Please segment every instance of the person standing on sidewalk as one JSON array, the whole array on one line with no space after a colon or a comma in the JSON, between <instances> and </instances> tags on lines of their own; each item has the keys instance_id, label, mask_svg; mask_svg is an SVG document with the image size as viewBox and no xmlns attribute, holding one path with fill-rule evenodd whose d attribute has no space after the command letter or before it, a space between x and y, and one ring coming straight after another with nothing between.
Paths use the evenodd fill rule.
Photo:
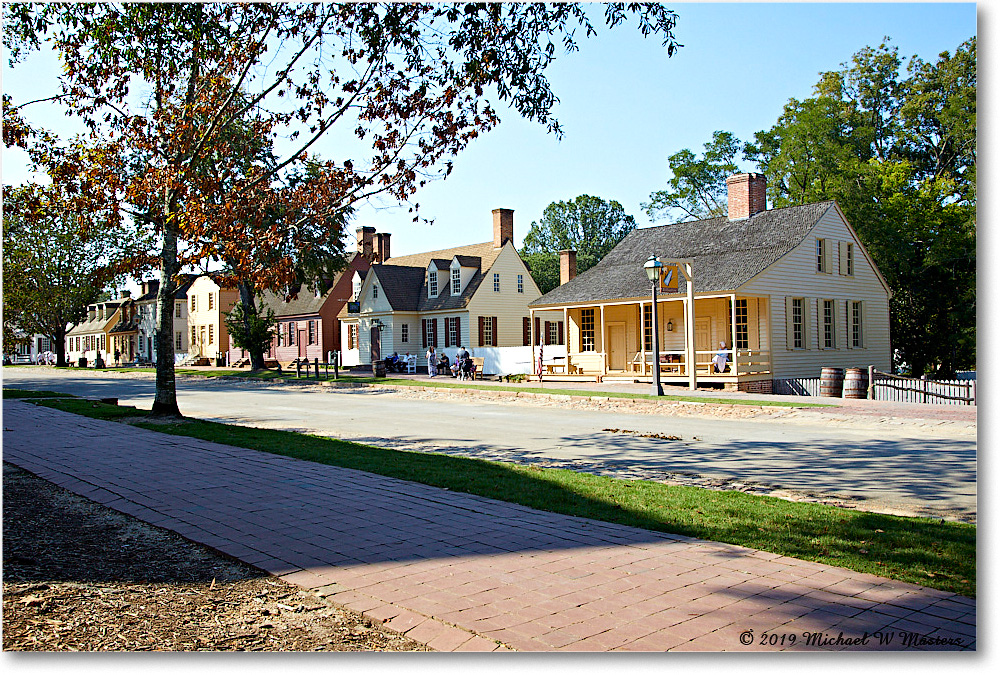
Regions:
<instances>
[{"instance_id":1,"label":"person standing on sidewalk","mask_svg":"<svg viewBox=\"0 0 1000 675\"><path fill-rule=\"evenodd\" d=\"M434 346L429 346L428 350L425 355L427 359L429 377L435 377L437 374L437 357Z\"/></svg>"}]
</instances>

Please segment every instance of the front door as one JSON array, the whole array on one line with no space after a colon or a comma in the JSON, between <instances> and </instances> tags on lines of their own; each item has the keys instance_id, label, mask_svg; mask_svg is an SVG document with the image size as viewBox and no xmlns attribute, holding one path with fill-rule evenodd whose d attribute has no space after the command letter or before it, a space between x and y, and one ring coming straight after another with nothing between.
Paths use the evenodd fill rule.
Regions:
<instances>
[{"instance_id":1,"label":"front door","mask_svg":"<svg viewBox=\"0 0 1000 675\"><path fill-rule=\"evenodd\" d=\"M625 341L626 332L624 323L610 323L607 325L608 331L608 341L609 345L608 364L609 370L624 371L627 359Z\"/></svg>"},{"instance_id":2,"label":"front door","mask_svg":"<svg viewBox=\"0 0 1000 675\"><path fill-rule=\"evenodd\" d=\"M370 348L371 360L372 363L381 359L381 352L380 337L381 333L377 327L373 327L371 330Z\"/></svg>"},{"instance_id":3,"label":"front door","mask_svg":"<svg viewBox=\"0 0 1000 675\"><path fill-rule=\"evenodd\" d=\"M707 317L695 320L695 346L696 352L709 352L712 350L711 337L711 319ZM696 354L695 359L696 363L710 361L710 355L706 354Z\"/></svg>"},{"instance_id":4,"label":"front door","mask_svg":"<svg viewBox=\"0 0 1000 675\"><path fill-rule=\"evenodd\" d=\"M306 330L298 330L298 336L297 340L298 348L298 355L300 358L304 358L307 356L306 349Z\"/></svg>"}]
</instances>

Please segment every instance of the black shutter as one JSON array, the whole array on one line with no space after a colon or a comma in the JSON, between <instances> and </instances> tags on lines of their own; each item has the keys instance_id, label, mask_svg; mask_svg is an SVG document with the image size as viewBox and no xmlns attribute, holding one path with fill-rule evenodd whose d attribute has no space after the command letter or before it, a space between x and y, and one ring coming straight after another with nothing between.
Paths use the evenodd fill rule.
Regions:
<instances>
[{"instance_id":1,"label":"black shutter","mask_svg":"<svg viewBox=\"0 0 1000 675\"><path fill-rule=\"evenodd\" d=\"M431 319L431 330L432 334L431 339L431 344L436 347L438 347L438 339L437 318L433 318L435 319Z\"/></svg>"},{"instance_id":2,"label":"black shutter","mask_svg":"<svg viewBox=\"0 0 1000 675\"><path fill-rule=\"evenodd\" d=\"M530 346L531 342L530 339L531 335L530 322L530 317L523 317L523 346Z\"/></svg>"},{"instance_id":3,"label":"black shutter","mask_svg":"<svg viewBox=\"0 0 1000 675\"><path fill-rule=\"evenodd\" d=\"M450 337L450 331L452 318L446 317L444 321L444 346L447 348L451 346Z\"/></svg>"},{"instance_id":4,"label":"black shutter","mask_svg":"<svg viewBox=\"0 0 1000 675\"><path fill-rule=\"evenodd\" d=\"M454 326L456 338L456 342L454 346L459 346L463 344L461 333L460 317L456 317L452 319Z\"/></svg>"},{"instance_id":5,"label":"black shutter","mask_svg":"<svg viewBox=\"0 0 1000 675\"><path fill-rule=\"evenodd\" d=\"M539 317L535 317L534 334L533 344L539 344L541 336L541 321Z\"/></svg>"},{"instance_id":6,"label":"black shutter","mask_svg":"<svg viewBox=\"0 0 1000 675\"><path fill-rule=\"evenodd\" d=\"M498 346L498 321L497 317L492 317L493 326L492 337L492 346Z\"/></svg>"},{"instance_id":7,"label":"black shutter","mask_svg":"<svg viewBox=\"0 0 1000 675\"><path fill-rule=\"evenodd\" d=\"M485 321L485 317L479 315L479 346L485 346L484 339L485 332L484 327Z\"/></svg>"},{"instance_id":8,"label":"black shutter","mask_svg":"<svg viewBox=\"0 0 1000 675\"><path fill-rule=\"evenodd\" d=\"M547 321L544 324L544 345L551 345L551 322Z\"/></svg>"},{"instance_id":9,"label":"black shutter","mask_svg":"<svg viewBox=\"0 0 1000 675\"><path fill-rule=\"evenodd\" d=\"M558 344L564 344L564 322L559 321L557 326L558 336Z\"/></svg>"}]
</instances>

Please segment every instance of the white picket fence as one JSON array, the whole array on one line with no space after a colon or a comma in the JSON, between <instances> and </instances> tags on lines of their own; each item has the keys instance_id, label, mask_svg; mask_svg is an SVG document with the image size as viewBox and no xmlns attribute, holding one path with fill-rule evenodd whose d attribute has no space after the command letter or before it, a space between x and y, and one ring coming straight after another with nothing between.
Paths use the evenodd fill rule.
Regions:
<instances>
[{"instance_id":1,"label":"white picket fence","mask_svg":"<svg viewBox=\"0 0 1000 675\"><path fill-rule=\"evenodd\" d=\"M976 380L925 380L914 378L905 378L876 371L874 394L874 400L891 402L948 404L961 405L976 405ZM775 379L773 383L773 393L784 395L820 396L821 378L816 378L793 378Z\"/></svg>"}]
</instances>

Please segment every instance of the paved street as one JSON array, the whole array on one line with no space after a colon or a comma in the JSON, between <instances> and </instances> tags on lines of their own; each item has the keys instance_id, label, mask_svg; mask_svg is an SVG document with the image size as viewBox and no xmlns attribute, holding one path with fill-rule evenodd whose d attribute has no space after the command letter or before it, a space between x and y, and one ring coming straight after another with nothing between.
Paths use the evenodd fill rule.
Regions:
<instances>
[{"instance_id":1,"label":"paved street","mask_svg":"<svg viewBox=\"0 0 1000 675\"><path fill-rule=\"evenodd\" d=\"M823 415L800 411L777 420L736 419L609 412L512 403L464 395L410 395L361 389L338 390L315 386L276 386L183 377L177 381L181 411L190 416L263 427L293 429L404 449L437 451L516 461L533 461L643 477L689 475L763 484L822 497L850 497L872 510L910 512L974 519L976 512L976 441L974 423L964 428L919 423L913 419L833 424ZM117 396L121 403L149 409L155 388L152 379L37 369L6 368L3 377L6 386L53 390L93 397Z\"/></svg>"},{"instance_id":2,"label":"paved street","mask_svg":"<svg viewBox=\"0 0 1000 675\"><path fill-rule=\"evenodd\" d=\"M976 649L976 602L969 598L824 565L728 545L555 514L399 480L72 415L14 400L4 400L4 459L62 487L226 553L301 586L315 589L389 627L441 651L610 651L943 650Z\"/></svg>"}]
</instances>

